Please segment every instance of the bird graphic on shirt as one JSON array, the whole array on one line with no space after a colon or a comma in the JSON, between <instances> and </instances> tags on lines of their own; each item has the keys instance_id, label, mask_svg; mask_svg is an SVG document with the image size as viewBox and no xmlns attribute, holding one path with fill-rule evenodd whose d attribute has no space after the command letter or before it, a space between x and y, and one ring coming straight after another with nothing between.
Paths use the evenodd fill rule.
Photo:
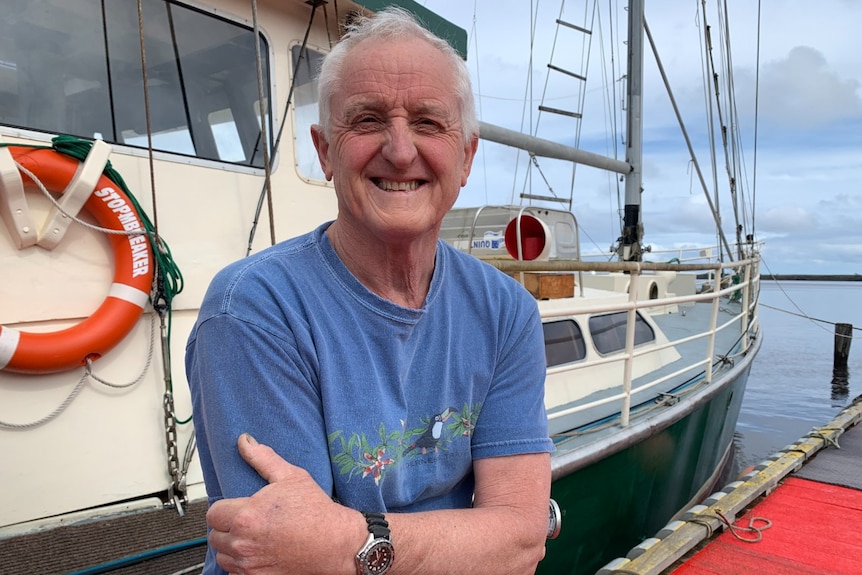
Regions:
<instances>
[{"instance_id":1,"label":"bird graphic on shirt","mask_svg":"<svg viewBox=\"0 0 862 575\"><path fill-rule=\"evenodd\" d=\"M443 425L455 412L454 408L448 407L441 412L433 416L428 426L420 436L408 447L403 451L403 457L415 450L420 449L422 454L426 454L429 449L437 450L437 445L442 435Z\"/></svg>"}]
</instances>

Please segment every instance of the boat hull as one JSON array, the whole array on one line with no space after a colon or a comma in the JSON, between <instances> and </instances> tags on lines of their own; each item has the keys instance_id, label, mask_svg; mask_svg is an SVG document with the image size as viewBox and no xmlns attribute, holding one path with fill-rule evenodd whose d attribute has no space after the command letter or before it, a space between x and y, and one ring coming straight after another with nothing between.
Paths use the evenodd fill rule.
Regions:
<instances>
[{"instance_id":1,"label":"boat hull","mask_svg":"<svg viewBox=\"0 0 862 575\"><path fill-rule=\"evenodd\" d=\"M570 457L565 469L556 459L572 454L556 455L552 495L562 510L562 529L558 538L547 542L547 554L537 569L538 574L592 575L613 558L622 556L644 539L651 536L689 507L702 499L722 480L721 473L732 454L732 441L751 364L759 343L730 373L706 386L690 399L669 407L658 421L636 423L643 428L632 432L627 439L618 436L616 444L606 444L605 455L587 454L579 461Z\"/></svg>"}]
</instances>

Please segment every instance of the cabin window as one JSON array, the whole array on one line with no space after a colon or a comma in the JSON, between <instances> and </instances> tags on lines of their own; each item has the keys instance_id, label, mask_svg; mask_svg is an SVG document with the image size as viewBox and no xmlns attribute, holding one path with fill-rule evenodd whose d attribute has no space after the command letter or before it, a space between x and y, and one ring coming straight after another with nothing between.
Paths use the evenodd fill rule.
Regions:
<instances>
[{"instance_id":1,"label":"cabin window","mask_svg":"<svg viewBox=\"0 0 862 575\"><path fill-rule=\"evenodd\" d=\"M291 60L293 68L293 99L294 107L295 159L298 172L301 176L308 179L324 181L325 176L320 166L315 148L311 137L310 130L312 125L319 123L318 104L318 92L317 73L324 57L323 53L307 48L303 50L301 44L291 47Z\"/></svg>"},{"instance_id":2,"label":"cabin window","mask_svg":"<svg viewBox=\"0 0 862 575\"><path fill-rule=\"evenodd\" d=\"M148 148L147 125L136 2L98 2L91 0L31 0L5 3L0 24L0 124L54 134L68 134L87 139L100 138L112 143ZM260 109L269 109L259 103L254 34L251 28L167 0L145 0L142 5L150 129L155 150L212 160L263 167L263 153L260 134ZM262 71L269 73L268 46L261 37ZM269 77L263 79L268 99Z\"/></svg>"},{"instance_id":3,"label":"cabin window","mask_svg":"<svg viewBox=\"0 0 862 575\"><path fill-rule=\"evenodd\" d=\"M574 320L543 322L546 360L547 367L551 367L581 360L586 357L586 348L580 327Z\"/></svg>"},{"instance_id":4,"label":"cabin window","mask_svg":"<svg viewBox=\"0 0 862 575\"><path fill-rule=\"evenodd\" d=\"M597 351L602 354L609 354L625 349L627 312L616 312L589 317L589 325L590 333ZM655 335L653 329L638 312L636 316L634 345L638 345L650 342L655 340Z\"/></svg>"}]
</instances>

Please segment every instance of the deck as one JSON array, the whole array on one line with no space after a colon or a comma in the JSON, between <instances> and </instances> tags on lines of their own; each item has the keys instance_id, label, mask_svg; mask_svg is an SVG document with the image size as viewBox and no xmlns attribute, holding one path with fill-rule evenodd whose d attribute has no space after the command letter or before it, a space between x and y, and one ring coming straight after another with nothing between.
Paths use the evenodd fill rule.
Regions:
<instances>
[{"instance_id":1,"label":"deck","mask_svg":"<svg viewBox=\"0 0 862 575\"><path fill-rule=\"evenodd\" d=\"M739 481L732 483L667 526L656 535L631 550L626 557L613 560L600 570L598 575L729 575L759 573L782 575L862 575L862 424L862 399L861 395L829 423L812 431L759 465Z\"/></svg>"},{"instance_id":2,"label":"deck","mask_svg":"<svg viewBox=\"0 0 862 575\"><path fill-rule=\"evenodd\" d=\"M104 521L87 521L8 538L0 538L0 572L4 575L94 575L104 573L115 575L168 575L200 573L206 550L205 542L206 532L205 514L207 509L206 500L190 504L182 518L174 509L164 509L133 512Z\"/></svg>"}]
</instances>

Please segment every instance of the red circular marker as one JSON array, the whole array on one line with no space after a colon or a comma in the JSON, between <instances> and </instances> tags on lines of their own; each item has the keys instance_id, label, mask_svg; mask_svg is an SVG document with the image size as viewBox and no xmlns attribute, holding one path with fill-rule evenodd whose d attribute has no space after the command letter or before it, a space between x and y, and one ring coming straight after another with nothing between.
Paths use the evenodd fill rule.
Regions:
<instances>
[{"instance_id":1,"label":"red circular marker","mask_svg":"<svg viewBox=\"0 0 862 575\"><path fill-rule=\"evenodd\" d=\"M505 245L508 252L514 259L528 261L537 259L545 250L548 241L547 234L547 227L536 217L523 213L520 218L516 217L509 222L504 233ZM521 248L519 256L517 233L520 220L520 232Z\"/></svg>"}]
</instances>

